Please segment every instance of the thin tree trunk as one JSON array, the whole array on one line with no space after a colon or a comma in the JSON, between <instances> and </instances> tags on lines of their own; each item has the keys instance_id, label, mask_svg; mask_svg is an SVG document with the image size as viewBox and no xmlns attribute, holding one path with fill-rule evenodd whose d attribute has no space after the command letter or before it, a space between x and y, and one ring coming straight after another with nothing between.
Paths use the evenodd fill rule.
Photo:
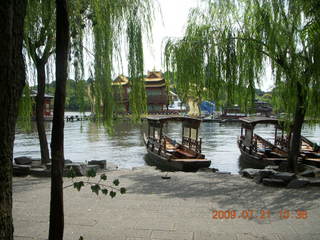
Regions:
<instances>
[{"instance_id":1,"label":"thin tree trunk","mask_svg":"<svg viewBox=\"0 0 320 240\"><path fill-rule=\"evenodd\" d=\"M22 52L23 32L24 20L26 5L26 0L8 0L0 2L0 29L1 33L0 44L0 104L1 108L0 121L0 192L0 240L13 240L12 202L12 169L13 147L15 132L15 127L18 109L18 104L25 82L25 70Z\"/></svg>"},{"instance_id":2,"label":"thin tree trunk","mask_svg":"<svg viewBox=\"0 0 320 240\"><path fill-rule=\"evenodd\" d=\"M302 126L304 121L305 115L304 98L302 92L302 88L301 83L298 82L297 85L298 94L297 99L296 108L295 112L293 125L291 129L291 135L289 144L288 163L288 169L291 171L295 172L297 167L297 160L300 152L301 138L301 134Z\"/></svg>"},{"instance_id":3,"label":"thin tree trunk","mask_svg":"<svg viewBox=\"0 0 320 240\"><path fill-rule=\"evenodd\" d=\"M36 107L36 120L39 139L40 144L41 156L41 163L44 164L49 162L50 161L49 156L49 152L47 138L45 130L44 121L44 111L45 97L44 99L45 91L45 63L41 60L40 60L36 63L37 75L37 80L38 84L37 88Z\"/></svg>"},{"instance_id":4,"label":"thin tree trunk","mask_svg":"<svg viewBox=\"0 0 320 240\"><path fill-rule=\"evenodd\" d=\"M64 164L64 112L66 87L68 60L69 38L69 24L67 6L66 0L56 0L56 13L57 11L56 24L56 87L54 103L54 111L52 132L51 147L52 166L51 177L51 191L50 214L49 240L63 240L64 223L63 200L63 179L62 181Z\"/></svg>"}]
</instances>

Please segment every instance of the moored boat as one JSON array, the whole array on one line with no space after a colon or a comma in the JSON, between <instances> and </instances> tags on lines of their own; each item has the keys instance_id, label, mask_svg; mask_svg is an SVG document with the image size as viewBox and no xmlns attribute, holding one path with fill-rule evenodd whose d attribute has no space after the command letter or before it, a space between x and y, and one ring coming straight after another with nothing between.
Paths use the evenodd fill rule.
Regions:
<instances>
[{"instance_id":1,"label":"moored boat","mask_svg":"<svg viewBox=\"0 0 320 240\"><path fill-rule=\"evenodd\" d=\"M198 134L201 120L196 118L178 116L174 117L164 116L152 116L146 118L148 122L148 133L144 135L144 140L147 150L150 164L155 165L159 168L164 170L185 171L196 171L201 168L205 168L210 167L211 161L206 159L204 155L201 152L202 141ZM182 140L180 144L163 133L163 127L166 122L171 120L182 121Z\"/></svg>"},{"instance_id":2,"label":"moored boat","mask_svg":"<svg viewBox=\"0 0 320 240\"><path fill-rule=\"evenodd\" d=\"M280 164L287 161L288 154L283 145L278 144L285 139L282 128L279 125L278 120L274 118L262 117L247 117L245 118L240 118L241 123L241 134L237 142L242 156L248 160L253 162L254 164L258 164L262 166L266 166L272 164ZM275 137L273 143L253 132L257 124L271 124L275 126ZM281 130L281 134L279 137L278 135L279 128Z\"/></svg>"}]
</instances>

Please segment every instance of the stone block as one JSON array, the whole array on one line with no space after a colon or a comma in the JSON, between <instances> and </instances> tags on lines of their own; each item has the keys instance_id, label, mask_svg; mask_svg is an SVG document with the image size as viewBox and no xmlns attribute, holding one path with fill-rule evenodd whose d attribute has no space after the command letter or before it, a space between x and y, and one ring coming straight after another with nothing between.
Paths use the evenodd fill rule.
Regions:
<instances>
[{"instance_id":1,"label":"stone block","mask_svg":"<svg viewBox=\"0 0 320 240\"><path fill-rule=\"evenodd\" d=\"M88 162L88 165L98 165L100 169L104 169L102 170L106 169L107 163L107 161L105 160L92 160Z\"/></svg>"},{"instance_id":2,"label":"stone block","mask_svg":"<svg viewBox=\"0 0 320 240\"><path fill-rule=\"evenodd\" d=\"M32 164L31 162L32 167L40 167L41 165L41 158L32 158Z\"/></svg>"},{"instance_id":3,"label":"stone block","mask_svg":"<svg viewBox=\"0 0 320 240\"><path fill-rule=\"evenodd\" d=\"M281 179L285 181L285 182L289 182L295 178L296 178L296 177L295 173L283 172L278 172L276 173L271 177L277 179Z\"/></svg>"},{"instance_id":4,"label":"stone block","mask_svg":"<svg viewBox=\"0 0 320 240\"><path fill-rule=\"evenodd\" d=\"M320 187L320 179L313 179L309 180L309 185L311 186Z\"/></svg>"},{"instance_id":5,"label":"stone block","mask_svg":"<svg viewBox=\"0 0 320 240\"><path fill-rule=\"evenodd\" d=\"M19 157L14 158L14 160L15 164L20 165L31 165L32 161L33 160L29 157L23 156Z\"/></svg>"},{"instance_id":6,"label":"stone block","mask_svg":"<svg viewBox=\"0 0 320 240\"><path fill-rule=\"evenodd\" d=\"M281 179L269 178L263 178L262 181L263 185L267 186L276 187L282 187L286 186L286 182L285 181Z\"/></svg>"},{"instance_id":7,"label":"stone block","mask_svg":"<svg viewBox=\"0 0 320 240\"><path fill-rule=\"evenodd\" d=\"M263 170L259 170L259 175L263 178L268 178L272 176L277 173L277 171L270 169L261 169Z\"/></svg>"},{"instance_id":8,"label":"stone block","mask_svg":"<svg viewBox=\"0 0 320 240\"><path fill-rule=\"evenodd\" d=\"M16 176L26 176L30 174L30 172L31 166L29 165L23 165L13 164L13 175Z\"/></svg>"},{"instance_id":9,"label":"stone block","mask_svg":"<svg viewBox=\"0 0 320 240\"><path fill-rule=\"evenodd\" d=\"M70 164L65 164L65 168L66 170L70 170L72 168L75 172L76 176L86 176L87 170L87 165L84 163L68 163Z\"/></svg>"},{"instance_id":10,"label":"stone block","mask_svg":"<svg viewBox=\"0 0 320 240\"><path fill-rule=\"evenodd\" d=\"M258 173L262 170L258 169L251 168L248 168L241 170L240 173L243 177L249 178L253 178L258 175L260 174Z\"/></svg>"},{"instance_id":11,"label":"stone block","mask_svg":"<svg viewBox=\"0 0 320 240\"><path fill-rule=\"evenodd\" d=\"M30 175L37 177L50 177L51 175L51 171L47 169L41 168L31 168L30 171Z\"/></svg>"},{"instance_id":12,"label":"stone block","mask_svg":"<svg viewBox=\"0 0 320 240\"><path fill-rule=\"evenodd\" d=\"M301 188L306 186L309 185L310 182L309 179L305 178L299 178L291 180L287 186L287 188Z\"/></svg>"}]
</instances>

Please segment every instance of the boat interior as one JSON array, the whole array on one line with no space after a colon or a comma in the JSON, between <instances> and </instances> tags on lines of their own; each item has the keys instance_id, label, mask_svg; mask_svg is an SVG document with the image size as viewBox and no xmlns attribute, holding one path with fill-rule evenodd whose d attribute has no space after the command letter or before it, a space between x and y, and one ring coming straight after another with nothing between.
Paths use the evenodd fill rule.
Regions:
<instances>
[{"instance_id":1,"label":"boat interior","mask_svg":"<svg viewBox=\"0 0 320 240\"><path fill-rule=\"evenodd\" d=\"M200 121L201 120L189 118L182 118L182 140L180 144L163 133L163 124L169 119L158 119L148 118L148 134L145 139L148 149L174 161L195 161L204 160L204 155L201 154L201 148L202 140L198 136Z\"/></svg>"}]
</instances>

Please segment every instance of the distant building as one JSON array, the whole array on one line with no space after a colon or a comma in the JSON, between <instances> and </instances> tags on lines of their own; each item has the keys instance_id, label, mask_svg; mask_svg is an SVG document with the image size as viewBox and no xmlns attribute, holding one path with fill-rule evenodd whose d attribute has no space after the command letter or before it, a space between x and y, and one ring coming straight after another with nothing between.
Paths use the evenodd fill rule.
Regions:
<instances>
[{"instance_id":1,"label":"distant building","mask_svg":"<svg viewBox=\"0 0 320 240\"><path fill-rule=\"evenodd\" d=\"M165 80L162 73L158 71L154 71L152 72L148 72L148 75L144 78L144 82L146 91L147 99L147 106L148 112L157 112L167 110L169 102L167 90ZM129 99L130 87L128 78L120 74L112 83L113 91L113 95L116 102L120 107L119 112L129 112L130 108Z\"/></svg>"},{"instance_id":2,"label":"distant building","mask_svg":"<svg viewBox=\"0 0 320 240\"><path fill-rule=\"evenodd\" d=\"M248 111L251 113L260 116L270 117L272 113L273 110L271 104L269 104L269 103L257 100L255 100L254 105L254 107L250 110ZM231 118L238 118L247 116L247 113L242 112L239 106L234 106L230 107L225 107L222 109L222 113L221 117L226 119Z\"/></svg>"},{"instance_id":3,"label":"distant building","mask_svg":"<svg viewBox=\"0 0 320 240\"><path fill-rule=\"evenodd\" d=\"M113 93L114 99L119 106L118 111L119 112L129 112L129 93L130 91L129 82L128 78L122 75L120 75L113 81L112 85L113 89Z\"/></svg>"},{"instance_id":4,"label":"distant building","mask_svg":"<svg viewBox=\"0 0 320 240\"><path fill-rule=\"evenodd\" d=\"M255 111L257 114L258 115L269 117L271 116L273 109L271 105L271 104L268 103L263 101L257 100L255 100Z\"/></svg>"},{"instance_id":5,"label":"distant building","mask_svg":"<svg viewBox=\"0 0 320 240\"><path fill-rule=\"evenodd\" d=\"M149 72L144 80L145 82L146 91L147 95L147 102L148 112L156 112L160 111L167 110L169 102L165 79L161 71L152 71L150 72Z\"/></svg>"},{"instance_id":6,"label":"distant building","mask_svg":"<svg viewBox=\"0 0 320 240\"><path fill-rule=\"evenodd\" d=\"M53 114L53 96L48 94L45 94L44 97L44 106L43 115L46 121L47 120L52 120ZM37 91L35 91L33 90L30 95L30 96L32 99L33 104L32 107L33 111L32 112L32 119L35 119L36 115L36 109L35 105L36 101Z\"/></svg>"}]
</instances>

